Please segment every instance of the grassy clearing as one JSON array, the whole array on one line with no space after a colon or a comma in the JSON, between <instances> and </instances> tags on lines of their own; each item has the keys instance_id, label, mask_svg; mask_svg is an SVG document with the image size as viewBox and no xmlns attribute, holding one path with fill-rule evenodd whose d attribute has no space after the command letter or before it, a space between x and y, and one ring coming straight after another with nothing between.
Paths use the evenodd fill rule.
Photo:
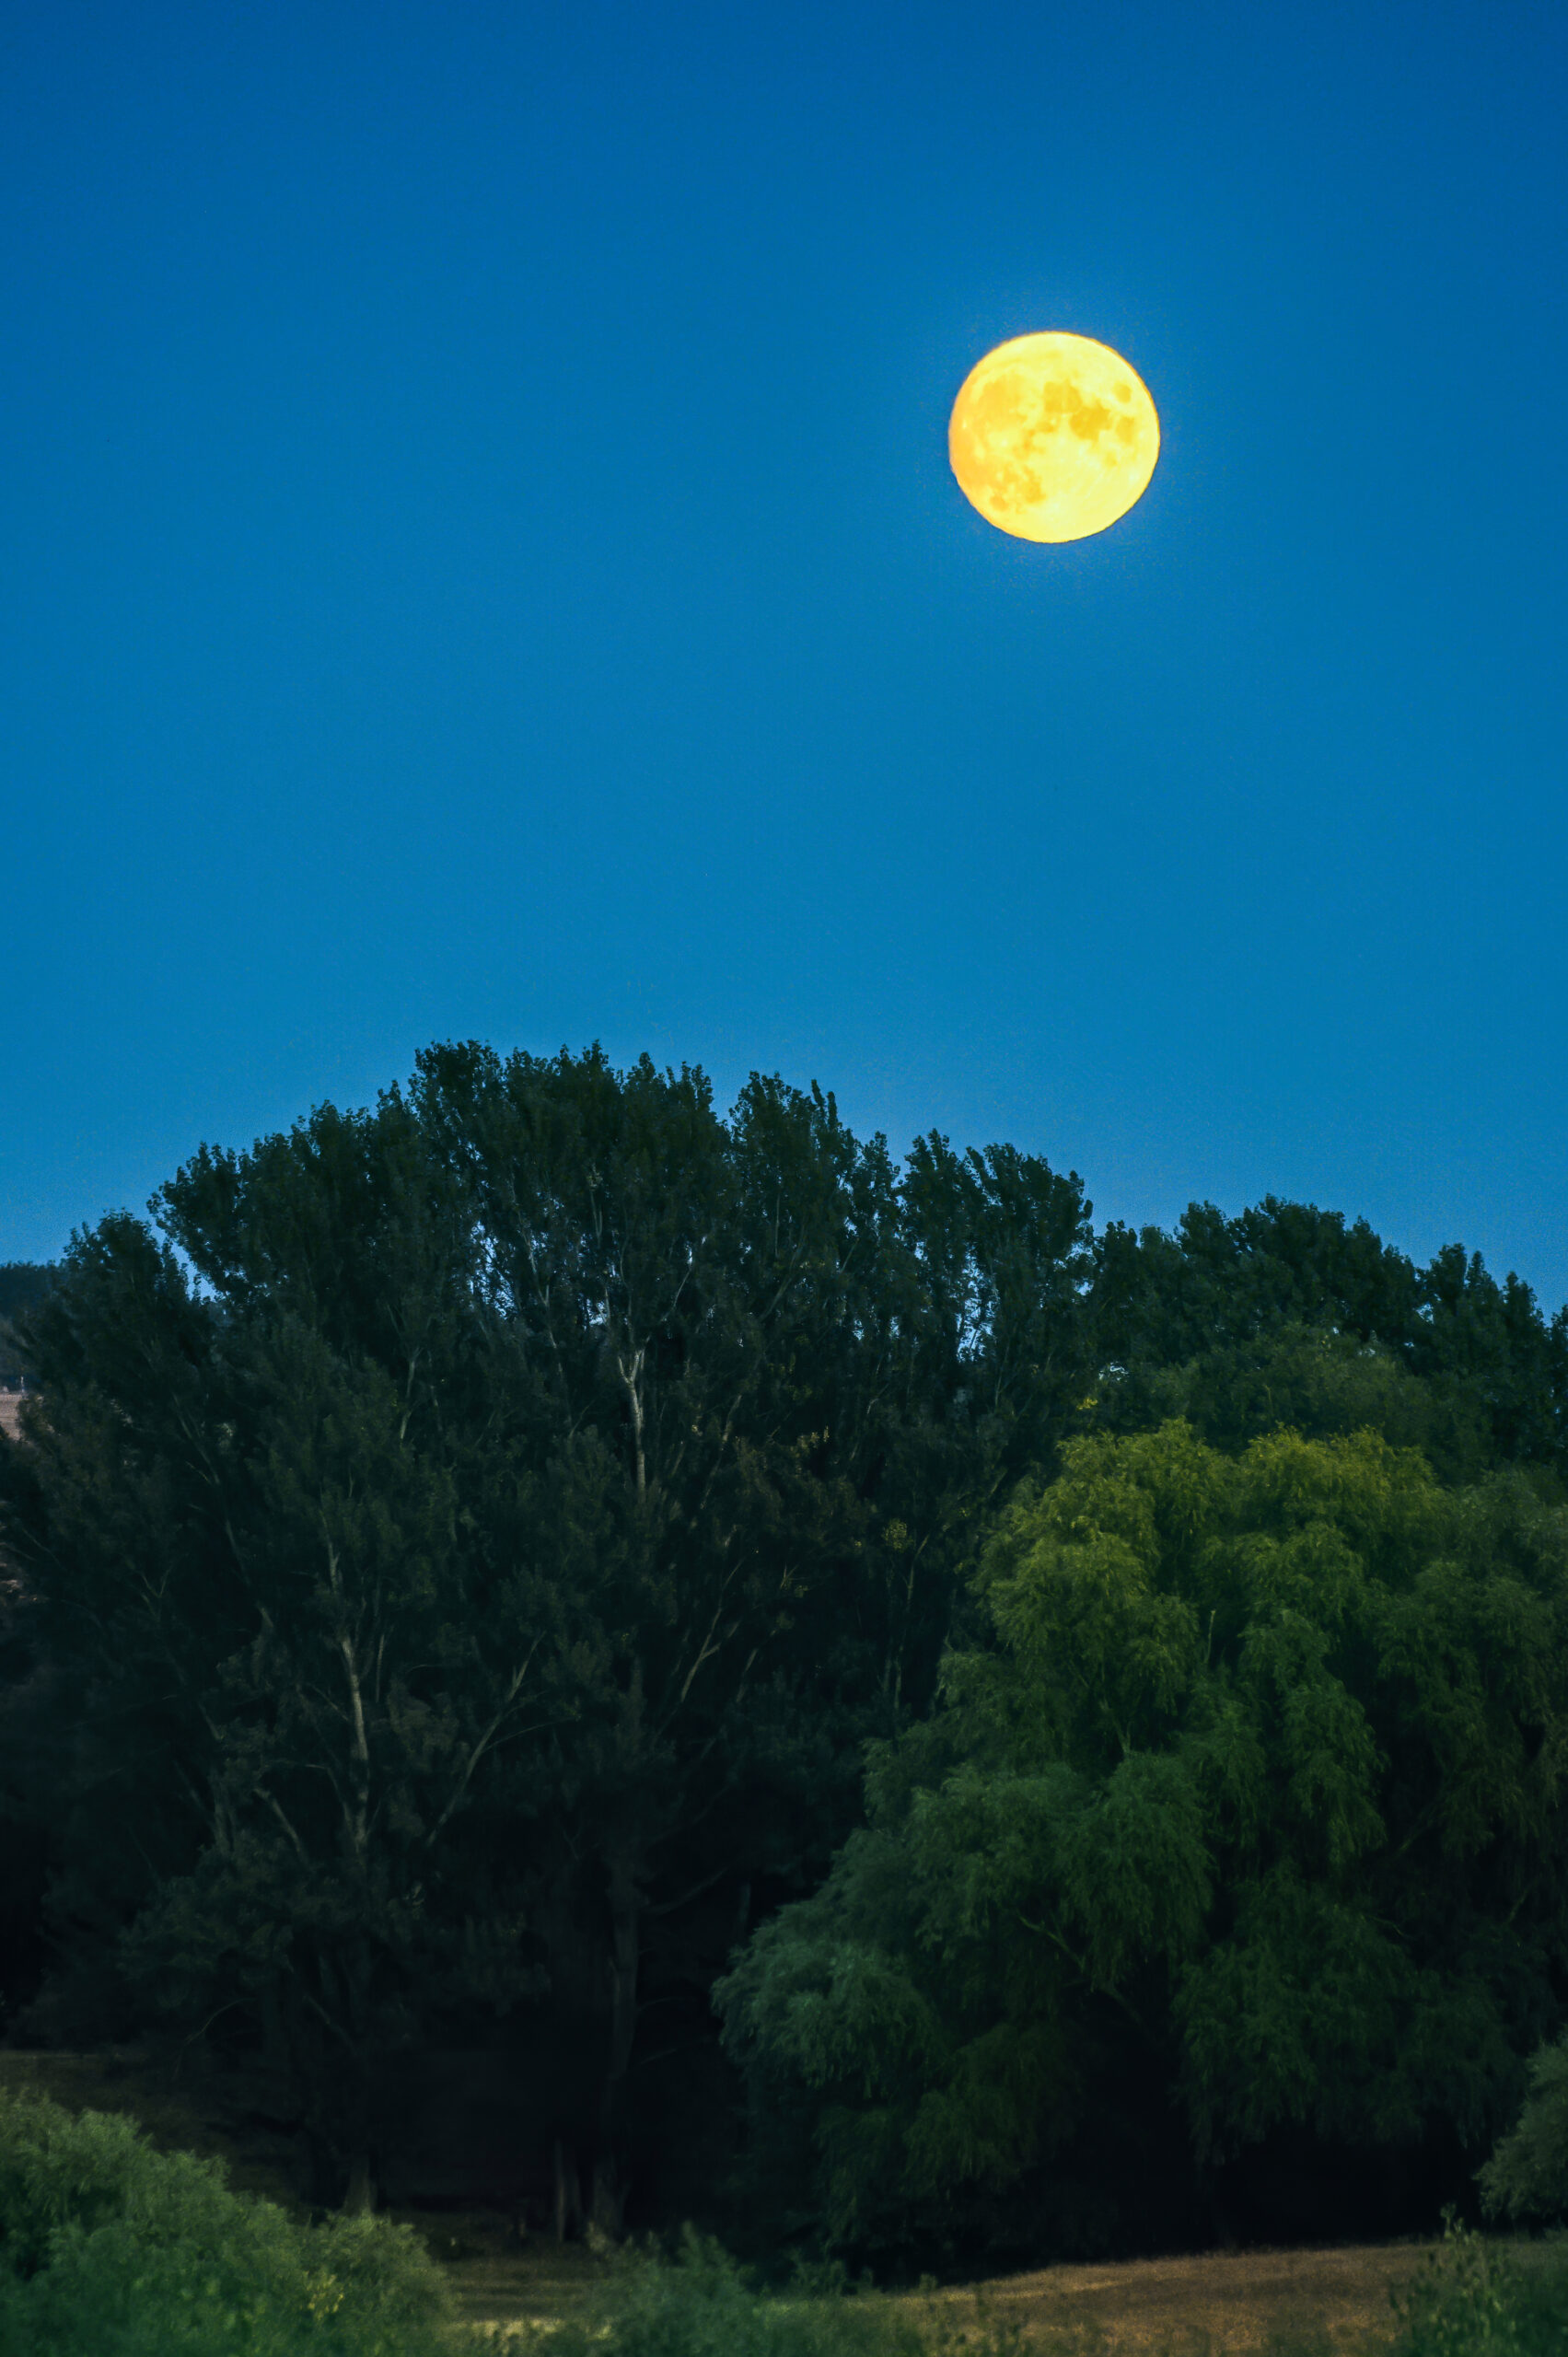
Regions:
<instances>
[{"instance_id":1,"label":"grassy clearing","mask_svg":"<svg viewBox=\"0 0 1568 2357\"><path fill-rule=\"evenodd\" d=\"M979 2291L939 2293L936 2302L968 2313L977 2324L983 2310L1018 2325L1031 2339L1080 2340L1111 2353L1178 2351L1250 2351L1294 2340L1338 2351L1371 2351L1391 2342L1397 2327L1389 2293L1415 2274L1431 2247L1404 2244L1302 2250L1224 2252L1094 2265L1065 2265L991 2282Z\"/></svg>"},{"instance_id":2,"label":"grassy clearing","mask_svg":"<svg viewBox=\"0 0 1568 2357\"><path fill-rule=\"evenodd\" d=\"M517 2248L504 2220L482 2213L418 2218L410 2211L395 2214L419 2225L430 2250L444 2267L459 2317L470 2324L548 2328L581 2322L592 2314L602 2297L608 2279L606 2265L580 2244L559 2247L540 2239Z\"/></svg>"},{"instance_id":3,"label":"grassy clearing","mask_svg":"<svg viewBox=\"0 0 1568 2357\"><path fill-rule=\"evenodd\" d=\"M1214 2351L1263 2351L1282 2337L1318 2338L1333 2350L1371 2350L1394 2337L1390 2290L1415 2276L1435 2244L1399 2244L1308 2250L1238 2252L1051 2268L929 2293L889 2294L877 2305L942 2335L977 2336L994 2323L1033 2340L1086 2339L1103 2347L1108 2355L1208 2346ZM449 2234L425 2229L433 2252L445 2262L459 2315L472 2324L532 2328L579 2324L592 2314L607 2285L606 2267L579 2247L509 2249L494 2223L476 2216L450 2222Z\"/></svg>"},{"instance_id":4,"label":"grassy clearing","mask_svg":"<svg viewBox=\"0 0 1568 2357\"><path fill-rule=\"evenodd\" d=\"M1224 2357L1224 2352L1296 2357L1375 2357L1399 2341L1408 2355L1521 2357L1539 2335L1499 2324L1482 2276L1511 2269L1526 2295L1561 2258L1550 2245L1488 2239L1454 2250L1435 2242L1209 2254L1096 2265L1063 2265L959 2288L866 2295L835 2303L778 2298L758 2302L679 2280L627 2295L614 2265L577 2249L507 2250L476 2221L467 2221L459 2238L467 2254L448 2263L458 2316L490 2342L552 2343L552 2357L577 2357L607 2344L621 2357ZM1454 2285L1458 2265L1459 2300L1400 2317L1392 2296L1423 2283ZM1568 2348L1551 2330L1545 2345Z\"/></svg>"}]
</instances>

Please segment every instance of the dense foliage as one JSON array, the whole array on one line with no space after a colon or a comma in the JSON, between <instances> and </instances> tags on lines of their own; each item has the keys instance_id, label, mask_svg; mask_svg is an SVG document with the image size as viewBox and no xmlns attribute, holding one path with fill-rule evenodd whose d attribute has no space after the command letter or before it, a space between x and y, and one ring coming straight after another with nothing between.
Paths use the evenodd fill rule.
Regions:
<instances>
[{"instance_id":1,"label":"dense foliage","mask_svg":"<svg viewBox=\"0 0 1568 2357\"><path fill-rule=\"evenodd\" d=\"M0 1623L0 1995L16 2036L77 2043L167 2026L251 2073L258 2107L309 2135L318 2198L366 2202L400 2145L402 2057L454 2046L504 2054L520 2093L496 2193L551 2184L562 2224L702 2210L730 2158L738 2098L709 2001L730 1962L729 2034L767 2108L746 2203L762 2235L803 2224L869 2243L988 2227L1045 2247L1157 2231L1136 2185L1179 2177L1191 2200L1171 2231L1210 2231L1228 2153L1294 2133L1307 2185L1442 2133L1467 2168L1520 2087L1521 2055L1560 2026L1563 1959L1551 1840L1559 1475L1568 1458L1568 1329L1456 1246L1423 1270L1341 1216L1271 1200L1234 1220L1195 1206L1173 1234L1093 1229L1081 1182L1013 1149L857 1142L828 1097L755 1077L722 1119L702 1074L438 1047L367 1112L329 1108L239 1154L203 1148L137 1219L100 1223L16 1322L37 1399L22 1446L0 1446L0 1514L11 1578ZM1124 1585L1080 1611L1067 1513L1089 1515ZM1195 1467L1209 1522L1177 1547L1117 1519L1152 1515ZM821 1959L842 1917L876 1984L852 2004ZM1342 2010L1300 1996L1290 1961L1329 1938ZM841 2050L836 2077L782 1998L795 1973ZM897 2071L885 2068L894 1984L915 1993ZM1260 1469L1290 1464L1307 1499L1293 1524ZM1074 1720L1062 1696L1101 1675L1131 1682ZM1252 2044L1222 2063L1214 2026L1241 2007ZM1132 1863L1106 1879L1095 1861L1124 1832ZM1295 1759L1313 1710L1321 1769ZM1417 1661L1427 1598L1443 1633Z\"/></svg>"},{"instance_id":2,"label":"dense foliage","mask_svg":"<svg viewBox=\"0 0 1568 2357\"><path fill-rule=\"evenodd\" d=\"M503 2020L537 2065L529 2145L585 2152L600 2223L616 2225L627 2172L714 2053L706 1990L750 1909L812 1887L856 1812L859 1741L926 1701L978 1509L1049 1446L1084 1378L1071 1318L1087 1229L1079 1185L1016 1153L961 1158L931 1139L899 1177L880 1144L856 1144L827 1099L754 1081L726 1125L700 1076L447 1050L366 1116L331 1111L241 1155L201 1153L158 1199L164 1241L124 1217L81 1239L29 1330L48 1416L3 1473L49 1692L21 1713L17 1753L65 1799L53 1906L67 1959L45 2028L156 2002L257 2042L322 2148L324 2178L366 2187L393 2053L436 2033L484 2038Z\"/></svg>"}]
</instances>

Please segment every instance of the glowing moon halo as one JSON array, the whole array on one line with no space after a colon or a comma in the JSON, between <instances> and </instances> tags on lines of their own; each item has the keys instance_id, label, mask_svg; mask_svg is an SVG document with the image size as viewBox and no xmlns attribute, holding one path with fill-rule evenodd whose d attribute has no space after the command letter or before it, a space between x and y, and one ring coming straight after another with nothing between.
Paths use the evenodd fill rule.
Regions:
<instances>
[{"instance_id":1,"label":"glowing moon halo","mask_svg":"<svg viewBox=\"0 0 1568 2357\"><path fill-rule=\"evenodd\" d=\"M948 428L952 470L967 498L988 521L1007 533L1039 542L1063 542L1102 531L1133 505L1151 480L1160 447L1159 422L1152 399L1137 373L1109 347L1074 333L1050 331L1019 336L998 345L977 363L958 392Z\"/></svg>"}]
</instances>

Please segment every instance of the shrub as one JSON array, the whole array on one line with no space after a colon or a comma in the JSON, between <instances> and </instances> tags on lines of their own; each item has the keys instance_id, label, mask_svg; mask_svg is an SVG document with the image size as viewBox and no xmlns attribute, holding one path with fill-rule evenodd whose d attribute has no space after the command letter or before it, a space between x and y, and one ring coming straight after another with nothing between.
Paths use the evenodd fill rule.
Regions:
<instances>
[{"instance_id":1,"label":"shrub","mask_svg":"<svg viewBox=\"0 0 1568 2357\"><path fill-rule=\"evenodd\" d=\"M842 2297L789 2302L765 2296L720 2244L687 2226L672 2260L651 2246L619 2252L588 2316L551 2335L552 2357L842 2357L869 2347L862 2317L847 2318L848 2302Z\"/></svg>"},{"instance_id":2,"label":"shrub","mask_svg":"<svg viewBox=\"0 0 1568 2357\"><path fill-rule=\"evenodd\" d=\"M444 2279L410 2230L371 2218L338 2218L319 2228L296 2223L274 2204L230 2191L220 2163L156 2152L134 2122L88 2111L76 2118L47 2100L0 2096L0 2357L436 2357L452 2346Z\"/></svg>"},{"instance_id":3,"label":"shrub","mask_svg":"<svg viewBox=\"0 0 1568 2357\"><path fill-rule=\"evenodd\" d=\"M1446 2212L1442 2249L1431 2255L1419 2276L1394 2301L1401 2327L1392 2357L1560 2357L1568 2326L1568 2272L1561 2252L1551 2253L1544 2262L1524 2269L1510 2250L1459 2224L1452 2210Z\"/></svg>"},{"instance_id":4,"label":"shrub","mask_svg":"<svg viewBox=\"0 0 1568 2357\"><path fill-rule=\"evenodd\" d=\"M849 2282L841 2264L798 2267L794 2283L784 2293L763 2289L717 2243L687 2225L672 2259L650 2246L619 2254L590 2315L566 2328L514 2328L517 2343L549 2338L549 2357L1022 2357L1024 2336L1015 2325L1000 2324L980 2308L970 2322L946 2304L929 2301L923 2311ZM1069 2335L1074 2350L1084 2336Z\"/></svg>"},{"instance_id":5,"label":"shrub","mask_svg":"<svg viewBox=\"0 0 1568 2357\"><path fill-rule=\"evenodd\" d=\"M1567 2035L1541 2048L1530 2061L1527 2094L1517 2123L1499 2142L1492 2156L1476 2177L1488 2214L1522 2218L1557 2219L1568 2211L1568 2038Z\"/></svg>"}]
</instances>

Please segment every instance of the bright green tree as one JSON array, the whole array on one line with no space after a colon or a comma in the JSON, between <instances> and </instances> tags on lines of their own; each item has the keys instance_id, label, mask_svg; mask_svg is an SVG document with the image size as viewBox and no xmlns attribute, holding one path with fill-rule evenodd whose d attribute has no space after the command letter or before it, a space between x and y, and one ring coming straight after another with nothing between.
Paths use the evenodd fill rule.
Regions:
<instances>
[{"instance_id":1,"label":"bright green tree","mask_svg":"<svg viewBox=\"0 0 1568 2357\"><path fill-rule=\"evenodd\" d=\"M761 1929L719 1991L732 2049L750 2073L757 2107L810 2140L819 2224L840 2245L996 2238L1060 2248L1202 2229L1204 2177L1283 2131L1327 2152L1397 2153L1437 2133L1482 2151L1517 2098L1523 2054L1559 2016L1568 1960L1568 1871L1560 1831L1568 1746L1568 1513L1512 1475L1459 1492L1437 1484L1423 1457L1368 1432L1316 1442L1282 1430L1227 1457L1177 1422L1150 1434L1073 1442L1054 1483L1024 1486L1002 1517L978 1578L995 1646L951 1656L932 1720L872 1751L867 1829L852 1836L820 1893Z\"/></svg>"}]
</instances>

